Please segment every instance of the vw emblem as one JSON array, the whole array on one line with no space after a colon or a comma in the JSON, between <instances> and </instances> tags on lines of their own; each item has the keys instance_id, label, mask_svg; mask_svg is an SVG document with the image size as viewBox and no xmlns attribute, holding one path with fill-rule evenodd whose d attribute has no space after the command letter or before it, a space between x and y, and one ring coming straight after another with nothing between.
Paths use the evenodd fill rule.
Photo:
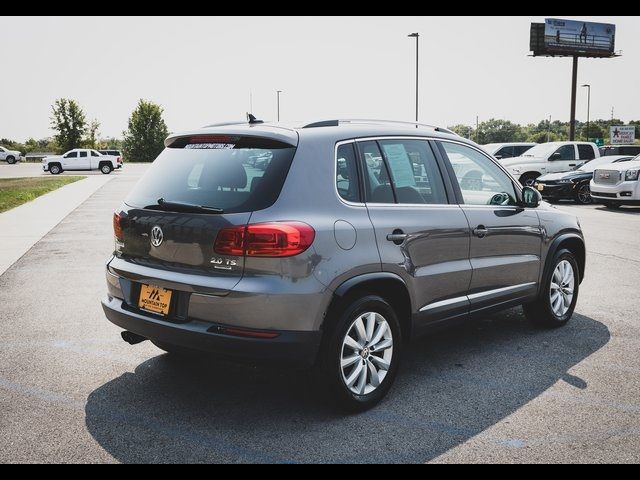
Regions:
<instances>
[{"instance_id":1,"label":"vw emblem","mask_svg":"<svg viewBox=\"0 0 640 480\"><path fill-rule=\"evenodd\" d=\"M158 247L162 244L164 237L162 229L158 226L154 226L151 231L151 243L154 247Z\"/></svg>"}]
</instances>

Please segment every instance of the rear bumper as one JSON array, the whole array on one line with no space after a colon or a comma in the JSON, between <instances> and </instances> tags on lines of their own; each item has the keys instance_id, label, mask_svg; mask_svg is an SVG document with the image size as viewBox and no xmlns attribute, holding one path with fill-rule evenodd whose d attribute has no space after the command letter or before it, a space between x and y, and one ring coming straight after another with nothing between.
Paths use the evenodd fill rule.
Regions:
<instances>
[{"instance_id":1,"label":"rear bumper","mask_svg":"<svg viewBox=\"0 0 640 480\"><path fill-rule=\"evenodd\" d=\"M279 335L275 338L269 339L246 338L218 333L221 326L197 320L189 320L183 323L174 323L157 317L125 310L122 300L109 296L102 300L102 307L109 321L121 328L151 340L203 352L210 353L237 360L271 361L277 363L292 363L309 366L314 364L320 347L321 332L270 331Z\"/></svg>"}]
</instances>

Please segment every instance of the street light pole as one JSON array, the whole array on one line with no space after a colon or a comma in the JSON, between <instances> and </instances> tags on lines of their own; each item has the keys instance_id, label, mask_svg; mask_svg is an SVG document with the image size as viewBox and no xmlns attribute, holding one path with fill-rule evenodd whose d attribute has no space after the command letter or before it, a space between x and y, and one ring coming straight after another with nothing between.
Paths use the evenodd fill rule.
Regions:
<instances>
[{"instance_id":1,"label":"street light pole","mask_svg":"<svg viewBox=\"0 0 640 480\"><path fill-rule=\"evenodd\" d=\"M280 94L282 91L280 90L278 90L276 91L277 95L277 120L279 123L280 119Z\"/></svg>"},{"instance_id":2,"label":"street light pole","mask_svg":"<svg viewBox=\"0 0 640 480\"><path fill-rule=\"evenodd\" d=\"M589 141L590 111L590 95L591 85L589 84L585 84L581 86L584 87L588 89L588 97L587 116L587 120L586 131L587 141Z\"/></svg>"},{"instance_id":3,"label":"street light pole","mask_svg":"<svg viewBox=\"0 0 640 480\"><path fill-rule=\"evenodd\" d=\"M419 115L419 33L415 32L408 35L408 37L416 39L416 71L415 92L415 120L417 124ZM418 127L416 124L416 128Z\"/></svg>"}]
</instances>

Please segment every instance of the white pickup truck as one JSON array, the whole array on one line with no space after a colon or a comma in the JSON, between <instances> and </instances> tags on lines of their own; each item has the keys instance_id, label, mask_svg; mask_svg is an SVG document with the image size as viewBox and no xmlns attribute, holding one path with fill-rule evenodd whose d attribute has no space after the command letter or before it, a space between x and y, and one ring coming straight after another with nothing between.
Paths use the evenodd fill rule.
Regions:
<instances>
[{"instance_id":1,"label":"white pickup truck","mask_svg":"<svg viewBox=\"0 0 640 480\"><path fill-rule=\"evenodd\" d=\"M0 146L0 160L7 161L8 164L14 164L21 159L21 152L7 149L4 147Z\"/></svg>"},{"instance_id":2,"label":"white pickup truck","mask_svg":"<svg viewBox=\"0 0 640 480\"><path fill-rule=\"evenodd\" d=\"M104 155L93 149L73 149L60 156L48 156L42 159L44 171L56 175L66 171L93 170L99 170L104 174L109 174L113 171L122 167L122 158L112 155Z\"/></svg>"},{"instance_id":3,"label":"white pickup truck","mask_svg":"<svg viewBox=\"0 0 640 480\"><path fill-rule=\"evenodd\" d=\"M581 164L601 156L598 148L594 143L565 141L563 142L552 142L536 145L518 157L510 158L500 162L509 172L525 186L533 186L539 176L550 173L560 173L569 171Z\"/></svg>"}]
</instances>

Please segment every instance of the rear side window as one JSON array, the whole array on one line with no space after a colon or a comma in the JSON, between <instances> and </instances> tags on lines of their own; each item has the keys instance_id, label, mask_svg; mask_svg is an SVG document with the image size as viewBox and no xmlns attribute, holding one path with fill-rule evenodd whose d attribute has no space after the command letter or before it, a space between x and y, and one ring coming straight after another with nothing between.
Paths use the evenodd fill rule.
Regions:
<instances>
[{"instance_id":1,"label":"rear side window","mask_svg":"<svg viewBox=\"0 0 640 480\"><path fill-rule=\"evenodd\" d=\"M81 151L80 153L79 151L80 157L80 158L84 158L88 156L86 151Z\"/></svg>"},{"instance_id":2,"label":"rear side window","mask_svg":"<svg viewBox=\"0 0 640 480\"><path fill-rule=\"evenodd\" d=\"M383 140L379 142L372 141L360 143L365 167L365 183L368 203L428 204L447 204L448 201L442 177L432 150L428 142L419 140Z\"/></svg>"},{"instance_id":3,"label":"rear side window","mask_svg":"<svg viewBox=\"0 0 640 480\"><path fill-rule=\"evenodd\" d=\"M275 202L280 193L295 154L295 147L285 143L258 137L199 135L200 136L178 138L161 153L127 198L126 203L134 207L142 208L154 206L161 197L168 202L178 202L223 209L225 213L248 212L267 208Z\"/></svg>"},{"instance_id":4,"label":"rear side window","mask_svg":"<svg viewBox=\"0 0 640 480\"><path fill-rule=\"evenodd\" d=\"M361 202L358 178L357 161L353 143L340 145L337 150L336 165L336 185L339 195L345 200L352 202Z\"/></svg>"},{"instance_id":5,"label":"rear side window","mask_svg":"<svg viewBox=\"0 0 640 480\"><path fill-rule=\"evenodd\" d=\"M580 144L578 147L579 156L580 160L591 160L595 158L595 154L594 150L590 145Z\"/></svg>"},{"instance_id":6,"label":"rear side window","mask_svg":"<svg viewBox=\"0 0 640 480\"><path fill-rule=\"evenodd\" d=\"M514 149L514 156L517 157L521 156L523 154L527 151L533 147L531 146L515 146Z\"/></svg>"}]
</instances>

